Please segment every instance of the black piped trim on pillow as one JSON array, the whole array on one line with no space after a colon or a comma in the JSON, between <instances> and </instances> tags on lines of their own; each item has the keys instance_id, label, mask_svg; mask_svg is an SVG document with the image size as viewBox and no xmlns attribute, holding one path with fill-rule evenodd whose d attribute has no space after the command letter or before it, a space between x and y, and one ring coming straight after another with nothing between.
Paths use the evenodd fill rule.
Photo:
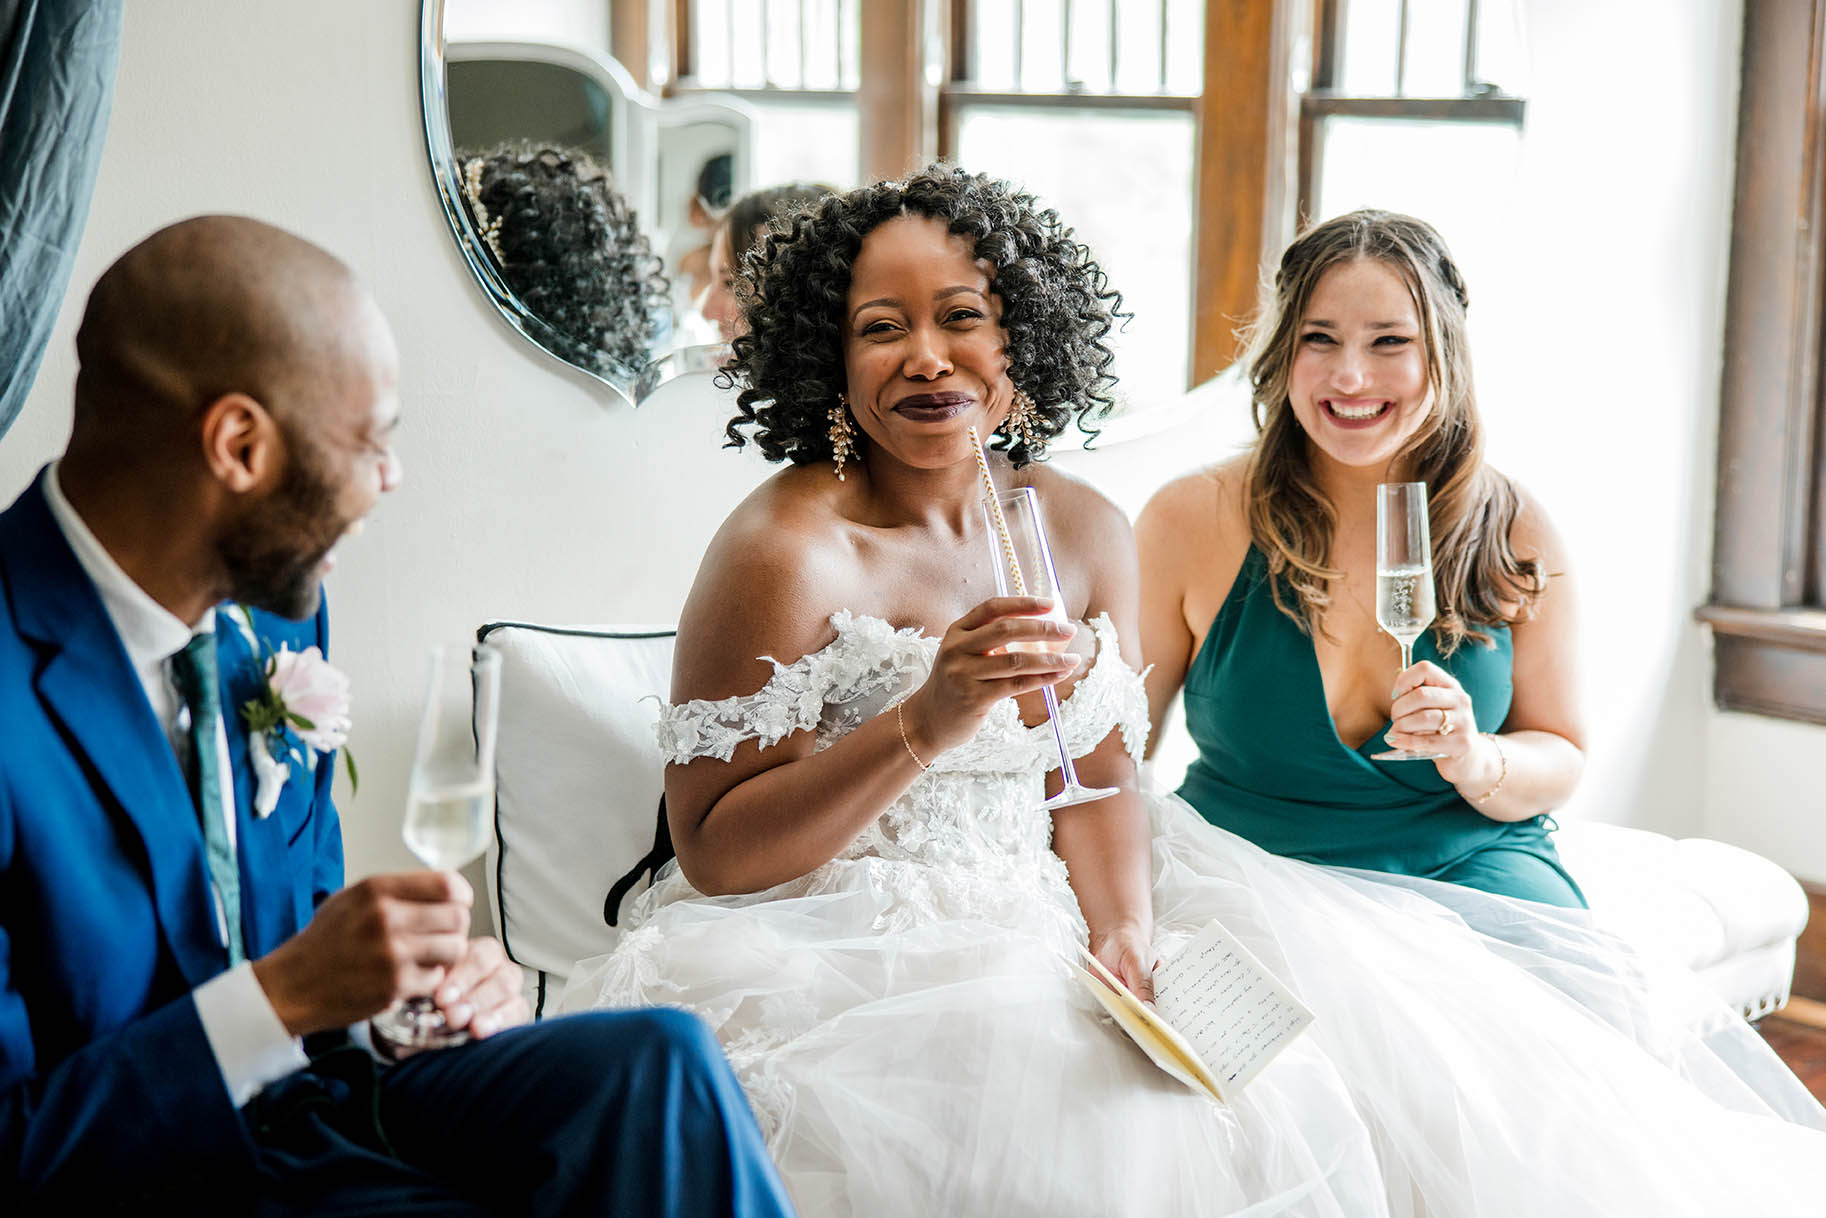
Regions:
<instances>
[{"instance_id":1,"label":"black piped trim on pillow","mask_svg":"<svg viewBox=\"0 0 1826 1218\"><path fill-rule=\"evenodd\" d=\"M605 923L610 926L617 926L621 903L645 873L649 880L656 879L658 869L675 857L669 829L665 797L662 792L658 805L654 844L650 851L611 886L606 897L603 914Z\"/></svg>"},{"instance_id":2,"label":"black piped trim on pillow","mask_svg":"<svg viewBox=\"0 0 1826 1218\"><path fill-rule=\"evenodd\" d=\"M549 626L509 620L486 623L477 629L477 643L485 643L491 634L502 629L526 630L550 635L618 640L638 640L676 637L676 630L631 631L603 631ZM497 792L495 803L495 834L497 847L495 916L497 933L508 958L523 967L528 967L515 954L509 939L504 902L503 870L507 849L500 832L500 804ZM535 1018L541 1017L546 999L547 975L543 970L538 970ZM610 893L611 904L604 904L608 925L615 925L615 918L607 915L620 905L613 887ZM655 847L630 874L638 875L658 850L659 842L656 837ZM659 804L660 832L666 832L665 805L663 794ZM669 832L665 838L667 858L671 857ZM654 871L665 862L663 858L651 866ZM617 887L627 880L625 876L616 882ZM625 897L627 889L623 888L620 895Z\"/></svg>"}]
</instances>

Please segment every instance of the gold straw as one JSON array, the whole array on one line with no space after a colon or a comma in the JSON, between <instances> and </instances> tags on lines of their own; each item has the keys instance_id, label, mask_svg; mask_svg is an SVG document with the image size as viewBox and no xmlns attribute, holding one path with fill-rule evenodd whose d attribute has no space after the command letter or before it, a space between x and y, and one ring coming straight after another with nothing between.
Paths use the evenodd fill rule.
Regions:
<instances>
[{"instance_id":1,"label":"gold straw","mask_svg":"<svg viewBox=\"0 0 1826 1218\"><path fill-rule=\"evenodd\" d=\"M989 505L1000 540L1012 583L1012 589L1015 595L1026 595L1025 586L995 485L993 481L978 433L973 425L968 430Z\"/></svg>"}]
</instances>

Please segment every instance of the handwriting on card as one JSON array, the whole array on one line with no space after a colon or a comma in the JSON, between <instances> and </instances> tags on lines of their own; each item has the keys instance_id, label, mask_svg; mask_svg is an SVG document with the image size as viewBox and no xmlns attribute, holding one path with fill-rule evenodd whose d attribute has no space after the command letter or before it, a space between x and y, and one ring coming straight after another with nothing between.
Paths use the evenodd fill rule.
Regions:
<instances>
[{"instance_id":1,"label":"handwriting on card","mask_svg":"<svg viewBox=\"0 0 1826 1218\"><path fill-rule=\"evenodd\" d=\"M1245 947L1214 921L1155 972L1156 1009L1195 1049L1229 1095L1235 1094L1311 1021L1312 1015Z\"/></svg>"}]
</instances>

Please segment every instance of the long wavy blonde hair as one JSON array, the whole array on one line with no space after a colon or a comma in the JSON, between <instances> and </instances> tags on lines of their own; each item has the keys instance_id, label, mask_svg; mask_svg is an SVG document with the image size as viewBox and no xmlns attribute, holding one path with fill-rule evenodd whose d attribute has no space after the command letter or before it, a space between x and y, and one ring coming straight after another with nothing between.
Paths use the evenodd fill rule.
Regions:
<instances>
[{"instance_id":1,"label":"long wavy blonde hair","mask_svg":"<svg viewBox=\"0 0 1826 1218\"><path fill-rule=\"evenodd\" d=\"M1290 376L1308 303L1320 278L1336 265L1367 259L1387 265L1407 285L1419 317L1433 406L1400 458L1427 487L1439 614L1432 627L1439 653L1449 655L1467 638L1487 644L1492 636L1478 628L1512 624L1529 617L1546 581L1539 562L1518 557L1509 538L1520 504L1513 482L1485 464L1483 430L1476 405L1465 327L1468 296L1461 276L1438 232L1421 220L1386 212L1361 209L1306 230L1283 254L1261 314L1246 334L1256 440L1245 470L1245 498L1252 539L1266 556L1275 604L1310 634L1331 602L1330 585L1342 573L1328 564L1338 512L1319 487L1311 468L1308 440L1289 403ZM1283 597L1283 584L1293 592L1293 604Z\"/></svg>"}]
</instances>

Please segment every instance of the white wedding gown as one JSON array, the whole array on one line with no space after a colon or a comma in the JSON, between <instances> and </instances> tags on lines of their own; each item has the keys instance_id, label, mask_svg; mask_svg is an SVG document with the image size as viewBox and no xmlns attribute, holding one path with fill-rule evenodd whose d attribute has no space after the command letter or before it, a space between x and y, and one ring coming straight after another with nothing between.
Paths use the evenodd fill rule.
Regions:
<instances>
[{"instance_id":1,"label":"white wedding gown","mask_svg":"<svg viewBox=\"0 0 1826 1218\"><path fill-rule=\"evenodd\" d=\"M1174 796L1152 797L1157 946L1166 955L1215 916L1314 1010L1316 1021L1227 1107L1196 1095L1159 1071L1103 1017L1064 963L1086 932L1040 802L1053 741L1049 727L1025 728L1003 701L969 743L949 751L840 856L801 878L754 895L703 897L669 864L633 907L615 951L579 964L559 1009L675 1003L704 1016L725 1046L803 1217L854 1216L1376 1215L1480 1218L1819 1212L1826 1194L1826 1116L1753 1032L1683 974L1653 971L1589 924L1589 917L1449 886L1324 868L1274 857L1210 825ZM659 733L673 761L729 756L738 742L812 729L824 748L926 678L938 641L872 618L837 613L835 642L777 671L756 695L668 708ZM1100 655L1061 709L1073 754L1086 753L1115 729L1138 759L1147 728L1144 692L1105 618L1094 623Z\"/></svg>"}]
</instances>

